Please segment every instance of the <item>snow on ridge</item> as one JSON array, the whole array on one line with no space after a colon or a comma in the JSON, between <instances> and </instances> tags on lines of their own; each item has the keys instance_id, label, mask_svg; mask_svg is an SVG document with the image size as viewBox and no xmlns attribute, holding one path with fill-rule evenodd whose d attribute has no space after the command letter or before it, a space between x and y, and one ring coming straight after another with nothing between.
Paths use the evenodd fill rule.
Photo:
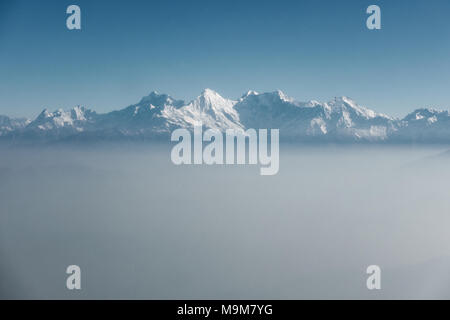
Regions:
<instances>
[{"instance_id":1,"label":"snow on ridge","mask_svg":"<svg viewBox=\"0 0 450 320\"><path fill-rule=\"evenodd\" d=\"M0 115L0 136L2 136L11 132L22 129L28 125L31 121L31 120L24 118L11 118L7 116Z\"/></svg>"},{"instance_id":2,"label":"snow on ridge","mask_svg":"<svg viewBox=\"0 0 450 320\"><path fill-rule=\"evenodd\" d=\"M426 128L430 139L436 136L450 141L450 117L448 111L438 111L434 109L418 109L401 120L390 117L359 105L349 97L343 96L324 103L314 100L300 102L289 97L280 90L262 93L250 90L237 100L226 99L215 91L207 88L196 98L189 102L175 99L168 95L153 91L138 102L123 109L102 114L98 114L88 109L78 106L66 111L59 109L53 112L44 109L35 120L14 128L3 125L0 117L0 136L13 132L35 134L44 133L56 136L77 134L81 132L108 137L112 134L130 137L149 137L162 134L166 135L176 128L189 128L201 124L206 128L211 128L223 131L227 129L272 128L280 129L280 137L300 140L323 139L343 141L384 141L400 138L406 140L412 137L421 137L420 132Z\"/></svg>"},{"instance_id":3,"label":"snow on ridge","mask_svg":"<svg viewBox=\"0 0 450 320\"><path fill-rule=\"evenodd\" d=\"M371 109L363 106L358 105L355 101L350 98L345 96L336 97L331 101L327 103L331 108L332 112L341 112L348 109L353 110L359 115L364 117L368 119L372 119L377 117L381 117L389 119L394 119L386 115L379 113L377 113Z\"/></svg>"},{"instance_id":4,"label":"snow on ridge","mask_svg":"<svg viewBox=\"0 0 450 320\"><path fill-rule=\"evenodd\" d=\"M81 131L84 122L88 121L91 117L95 115L95 112L80 106L77 106L69 110L64 110L60 108L55 111L51 112L46 108L41 112L35 120L29 122L25 129L36 129L44 131L48 131L53 129L72 128Z\"/></svg>"},{"instance_id":5,"label":"snow on ridge","mask_svg":"<svg viewBox=\"0 0 450 320\"><path fill-rule=\"evenodd\" d=\"M240 101L241 101L249 96L254 95L258 95L259 93L253 90L250 90L248 91L244 94L243 94L239 100Z\"/></svg>"},{"instance_id":6,"label":"snow on ridge","mask_svg":"<svg viewBox=\"0 0 450 320\"><path fill-rule=\"evenodd\" d=\"M218 93L210 89L205 89L200 96L199 96L186 105L178 109L171 108L170 106L166 108L162 111L162 117L166 118L168 122L179 126L190 127L201 124L207 127L215 129L224 130L228 128L241 128L237 112L233 108L237 101L231 100L224 98Z\"/></svg>"}]
</instances>

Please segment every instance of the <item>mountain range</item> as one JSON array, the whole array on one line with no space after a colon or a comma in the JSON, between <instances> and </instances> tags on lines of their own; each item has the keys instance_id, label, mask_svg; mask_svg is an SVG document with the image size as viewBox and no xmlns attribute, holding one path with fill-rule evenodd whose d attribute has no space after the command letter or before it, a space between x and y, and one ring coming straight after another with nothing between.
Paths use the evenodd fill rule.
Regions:
<instances>
[{"instance_id":1,"label":"mountain range","mask_svg":"<svg viewBox=\"0 0 450 320\"><path fill-rule=\"evenodd\" d=\"M86 108L78 106L67 111L61 109L51 112L45 109L33 120L25 119L13 119L6 116L0 116L0 136L2 140L21 139L59 140L66 139L117 139L121 138L142 139L152 139L167 138L174 129L179 128L192 129L195 124L224 131L228 129L253 129L273 128L280 129L280 140L304 142L413 142L426 143L450 143L450 112L427 108L417 109L402 119L394 118L359 105L349 97L336 97L332 101L324 103L316 101L300 102L288 97L281 91L262 93L250 91L237 100L226 99L213 90L205 89L197 98L189 102L175 99L166 94L160 94L155 91L144 97L137 103L120 110L100 114Z\"/></svg>"}]
</instances>

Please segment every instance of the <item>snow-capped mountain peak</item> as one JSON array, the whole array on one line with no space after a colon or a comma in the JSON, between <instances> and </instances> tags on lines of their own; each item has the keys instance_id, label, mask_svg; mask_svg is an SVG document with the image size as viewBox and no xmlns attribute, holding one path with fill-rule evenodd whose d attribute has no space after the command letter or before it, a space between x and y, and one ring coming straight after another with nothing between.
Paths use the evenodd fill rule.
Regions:
<instances>
[{"instance_id":1,"label":"snow-capped mountain peak","mask_svg":"<svg viewBox=\"0 0 450 320\"><path fill-rule=\"evenodd\" d=\"M438 110L434 108L421 108L415 110L409 114L404 118L404 120L409 121L416 121L432 119L444 119L450 116L449 111L444 111Z\"/></svg>"},{"instance_id":2,"label":"snow-capped mountain peak","mask_svg":"<svg viewBox=\"0 0 450 320\"><path fill-rule=\"evenodd\" d=\"M282 101L289 102L294 102L294 99L289 97L282 91L278 89L273 93L276 94Z\"/></svg>"},{"instance_id":3,"label":"snow-capped mountain peak","mask_svg":"<svg viewBox=\"0 0 450 320\"><path fill-rule=\"evenodd\" d=\"M345 96L336 97L331 101L326 104L331 108L331 112L343 113L344 112L352 112L359 116L363 117L367 119L374 119L372 118L380 117L392 119L392 118L387 116L383 114L377 113L370 109L363 106L358 105L354 100L350 98Z\"/></svg>"},{"instance_id":4,"label":"snow-capped mountain peak","mask_svg":"<svg viewBox=\"0 0 450 320\"><path fill-rule=\"evenodd\" d=\"M210 89L204 89L202 94L185 106L177 110L169 109L164 110L162 116L168 119L168 122L174 124L184 126L192 126L201 124L207 127L217 129L224 130L228 128L240 128L239 117L234 107L236 101L223 98L220 94Z\"/></svg>"},{"instance_id":5,"label":"snow-capped mountain peak","mask_svg":"<svg viewBox=\"0 0 450 320\"><path fill-rule=\"evenodd\" d=\"M76 106L70 110L71 114L71 117L73 121L83 121L87 120L87 116L88 118L91 112L92 114L92 111L80 106Z\"/></svg>"},{"instance_id":6,"label":"snow-capped mountain peak","mask_svg":"<svg viewBox=\"0 0 450 320\"><path fill-rule=\"evenodd\" d=\"M250 90L248 91L244 94L243 94L239 100L240 101L241 101L249 96L254 95L258 95L259 93L253 90Z\"/></svg>"},{"instance_id":7,"label":"snow-capped mountain peak","mask_svg":"<svg viewBox=\"0 0 450 320\"><path fill-rule=\"evenodd\" d=\"M443 142L447 143L450 142L450 115L449 111L443 111L432 108L421 108L413 111L400 121L399 130L392 138L396 140L405 141L423 142L430 141L434 143L439 143Z\"/></svg>"},{"instance_id":8,"label":"snow-capped mountain peak","mask_svg":"<svg viewBox=\"0 0 450 320\"><path fill-rule=\"evenodd\" d=\"M26 127L30 129L47 130L55 129L68 128L77 129L77 131L82 131L83 123L90 120L95 117L96 113L90 110L79 106L77 106L67 111L61 109L61 108L53 112L49 112L47 108L44 109L37 118Z\"/></svg>"},{"instance_id":9,"label":"snow-capped mountain peak","mask_svg":"<svg viewBox=\"0 0 450 320\"><path fill-rule=\"evenodd\" d=\"M236 102L237 101L229 100L224 98L218 93L213 90L207 88L202 91L201 96L199 96L188 105L188 108L190 105L192 109L195 109L200 111L207 112L212 109L214 110L218 110L222 109L230 111Z\"/></svg>"},{"instance_id":10,"label":"snow-capped mountain peak","mask_svg":"<svg viewBox=\"0 0 450 320\"><path fill-rule=\"evenodd\" d=\"M31 121L27 119L23 118L11 118L6 116L0 115L0 136L2 136L11 132L13 132L17 130L21 130L28 125Z\"/></svg>"},{"instance_id":11,"label":"snow-capped mountain peak","mask_svg":"<svg viewBox=\"0 0 450 320\"><path fill-rule=\"evenodd\" d=\"M152 91L149 95L143 97L137 105L141 107L145 106L149 106L151 105L158 108L162 108L165 106L169 106L180 107L184 105L184 101L182 100L177 100L166 94L160 94L156 91Z\"/></svg>"}]
</instances>

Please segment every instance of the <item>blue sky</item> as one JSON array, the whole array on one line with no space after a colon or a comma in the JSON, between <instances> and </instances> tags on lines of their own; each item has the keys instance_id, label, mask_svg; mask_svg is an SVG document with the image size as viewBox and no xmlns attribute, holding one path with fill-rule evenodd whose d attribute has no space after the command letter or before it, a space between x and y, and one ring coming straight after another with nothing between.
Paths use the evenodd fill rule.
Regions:
<instances>
[{"instance_id":1,"label":"blue sky","mask_svg":"<svg viewBox=\"0 0 450 320\"><path fill-rule=\"evenodd\" d=\"M342 94L351 97L361 104L390 115L401 116L418 107L431 106L450 109L450 0L421 1L405 0L390 1L360 0L324 1L320 0L300 1L231 0L187 1L138 1L64 0L46 1L0 0L0 114L34 117L45 107L53 109L84 105L100 112L121 108L136 102L153 90L170 94L177 98L188 100L195 98L206 86L229 98L237 98L248 90L271 91L278 89L299 100L316 99L324 102ZM71 4L80 5L82 15L82 30L69 31L66 27L66 7ZM366 8L371 4L379 4L382 14L382 29L374 31L366 29Z\"/></svg>"}]
</instances>

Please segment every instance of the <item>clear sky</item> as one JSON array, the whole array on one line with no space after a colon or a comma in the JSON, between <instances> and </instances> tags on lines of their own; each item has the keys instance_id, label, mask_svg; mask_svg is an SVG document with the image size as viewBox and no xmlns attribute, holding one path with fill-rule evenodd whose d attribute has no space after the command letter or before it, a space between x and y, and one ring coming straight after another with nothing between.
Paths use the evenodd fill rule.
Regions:
<instances>
[{"instance_id":1,"label":"clear sky","mask_svg":"<svg viewBox=\"0 0 450 320\"><path fill-rule=\"evenodd\" d=\"M100 112L122 108L139 101L141 97L154 90L187 100L193 99L205 88L211 88L228 98L239 98L246 90L269 91L280 89L295 99L328 101L335 96L345 95L377 111L400 117L418 107L431 106L450 109L450 0L417 1L411 0L382 1L374 0L311 0L307 1L223 0L142 1L62 0L0 0L0 114L34 117L45 107L53 109L84 105ZM82 30L67 30L66 25L66 7L75 3L81 7ZM382 30L366 29L366 9L371 3L381 6Z\"/></svg>"}]
</instances>

